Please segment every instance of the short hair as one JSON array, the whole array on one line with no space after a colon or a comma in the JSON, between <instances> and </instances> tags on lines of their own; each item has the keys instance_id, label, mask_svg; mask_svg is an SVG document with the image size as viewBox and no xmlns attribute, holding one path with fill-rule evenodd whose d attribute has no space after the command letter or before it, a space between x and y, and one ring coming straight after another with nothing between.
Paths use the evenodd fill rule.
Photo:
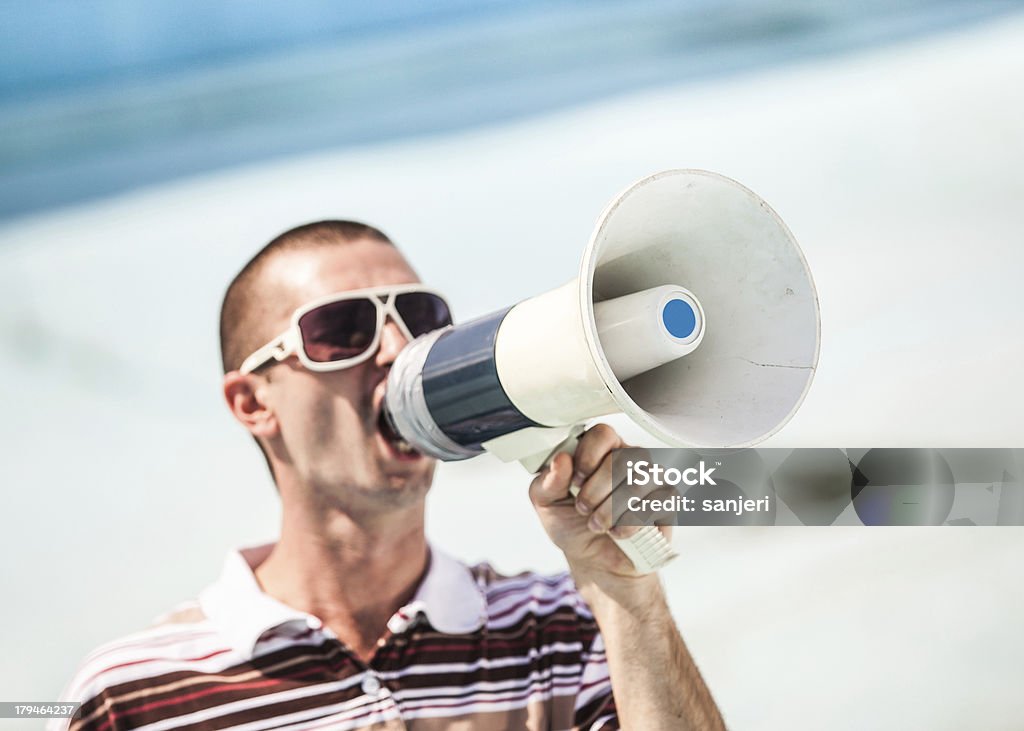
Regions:
<instances>
[{"instance_id":1,"label":"short hair","mask_svg":"<svg viewBox=\"0 0 1024 731\"><path fill-rule=\"evenodd\" d=\"M234 278L228 287L223 300L220 315L220 339L222 366L224 373L239 369L247 356L265 344L275 333L266 333L267 307L260 286L266 266L277 255L285 252L300 251L368 239L392 245L390 238L380 230L364 223L347 220L324 220L295 227L277 236L256 253Z\"/></svg>"}]
</instances>

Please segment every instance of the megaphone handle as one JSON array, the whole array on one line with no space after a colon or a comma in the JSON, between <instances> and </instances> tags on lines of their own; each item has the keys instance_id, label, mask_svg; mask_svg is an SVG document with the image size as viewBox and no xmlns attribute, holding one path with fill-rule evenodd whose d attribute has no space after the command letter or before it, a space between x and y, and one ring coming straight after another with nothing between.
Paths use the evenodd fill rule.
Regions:
<instances>
[{"instance_id":1,"label":"megaphone handle","mask_svg":"<svg viewBox=\"0 0 1024 731\"><path fill-rule=\"evenodd\" d=\"M619 547L631 561L638 572L644 574L655 572L679 556L657 525L642 526L633 534L624 538L611 537ZM573 428L568 437L561 442L552 450L538 470L546 467L557 453L564 452L573 455L584 430L581 424ZM574 498L579 494L579 487L571 484L570 491Z\"/></svg>"}]
</instances>

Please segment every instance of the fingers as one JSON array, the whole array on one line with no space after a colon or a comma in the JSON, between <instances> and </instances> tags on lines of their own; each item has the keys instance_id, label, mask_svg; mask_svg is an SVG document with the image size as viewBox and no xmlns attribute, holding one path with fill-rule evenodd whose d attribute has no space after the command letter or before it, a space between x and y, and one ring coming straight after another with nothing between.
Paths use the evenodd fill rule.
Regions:
<instances>
[{"instance_id":1,"label":"fingers","mask_svg":"<svg viewBox=\"0 0 1024 731\"><path fill-rule=\"evenodd\" d=\"M673 488L666 486L652 489L646 488L642 495L636 495L639 499L629 506L629 497L616 495L612 518L613 522L608 531L615 538L627 537L646 526L659 525L664 533L671 535L671 527L674 523L677 515L675 511L664 506L672 504L672 499L679 494ZM658 508L652 507L658 504Z\"/></svg>"},{"instance_id":2,"label":"fingers","mask_svg":"<svg viewBox=\"0 0 1024 731\"><path fill-rule=\"evenodd\" d=\"M574 473L572 477L572 483L579 488L590 478L613 449L624 447L625 445L617 433L610 427L604 424L597 424L585 432L580 439L574 455Z\"/></svg>"},{"instance_id":3,"label":"fingers","mask_svg":"<svg viewBox=\"0 0 1024 731\"><path fill-rule=\"evenodd\" d=\"M677 494L673 488L666 486L644 486L628 485L624 481L612 486L610 477L606 483L609 494L593 511L588 522L588 529L597 533L612 531L627 535L634 531L628 529L662 522L672 524L674 512L663 506L671 504L671 498ZM601 469L594 477L602 473Z\"/></svg>"},{"instance_id":4,"label":"fingers","mask_svg":"<svg viewBox=\"0 0 1024 731\"><path fill-rule=\"evenodd\" d=\"M547 507L570 498L570 482L573 471L573 460L568 454L558 453L551 460L548 467L537 475L532 482L529 489L530 499L536 507Z\"/></svg>"},{"instance_id":5,"label":"fingers","mask_svg":"<svg viewBox=\"0 0 1024 731\"><path fill-rule=\"evenodd\" d=\"M623 484L612 486L609 470L608 486L607 490L608 496L592 510L588 523L588 529L596 533L604 533L614 526L626 511L629 497L638 494L640 488ZM609 455L609 463L611 459Z\"/></svg>"},{"instance_id":6,"label":"fingers","mask_svg":"<svg viewBox=\"0 0 1024 731\"><path fill-rule=\"evenodd\" d=\"M612 492L613 486L612 461L610 453L582 485L576 496L576 509L581 515L588 516L607 499Z\"/></svg>"},{"instance_id":7,"label":"fingers","mask_svg":"<svg viewBox=\"0 0 1024 731\"><path fill-rule=\"evenodd\" d=\"M580 514L586 516L591 514L601 503L605 501L618 485L625 480L625 474L620 462L621 474L614 474L612 457L610 453L604 459L596 470L592 473L578 490L576 504L577 509ZM649 450L635 447L626 447L620 443L621 447L629 451L622 454L627 458L649 458Z\"/></svg>"}]
</instances>

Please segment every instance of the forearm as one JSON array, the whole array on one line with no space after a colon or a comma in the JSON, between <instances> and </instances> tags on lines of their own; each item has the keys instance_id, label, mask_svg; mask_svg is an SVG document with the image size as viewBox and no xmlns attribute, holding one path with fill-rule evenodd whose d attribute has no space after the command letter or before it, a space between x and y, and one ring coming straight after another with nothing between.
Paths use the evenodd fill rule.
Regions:
<instances>
[{"instance_id":1,"label":"forearm","mask_svg":"<svg viewBox=\"0 0 1024 731\"><path fill-rule=\"evenodd\" d=\"M687 649L671 615L657 577L652 575L623 582L595 582L578 575L577 586L594 613L604 641L611 680L620 722L623 729L663 729L677 731L684 729L725 729L715 703Z\"/></svg>"},{"instance_id":2,"label":"forearm","mask_svg":"<svg viewBox=\"0 0 1024 731\"><path fill-rule=\"evenodd\" d=\"M725 729L722 719L675 625L656 575L639 576L628 558L605 533L616 523L612 504L612 450L625 446L613 429L599 424L584 433L572 458L559 452L531 483L530 496L550 537L565 554L578 590L593 612L604 642L612 686L621 727L629 731L668 730L673 731ZM580 489L571 492L572 483Z\"/></svg>"}]
</instances>

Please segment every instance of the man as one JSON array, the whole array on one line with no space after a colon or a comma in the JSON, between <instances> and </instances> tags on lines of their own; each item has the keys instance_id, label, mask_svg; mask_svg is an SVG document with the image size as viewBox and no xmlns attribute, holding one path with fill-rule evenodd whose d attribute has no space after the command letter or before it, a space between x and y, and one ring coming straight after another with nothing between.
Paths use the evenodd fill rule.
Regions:
<instances>
[{"instance_id":1,"label":"man","mask_svg":"<svg viewBox=\"0 0 1024 731\"><path fill-rule=\"evenodd\" d=\"M657 729L722 728L721 718L673 623L656 575L639 576L606 534L611 527L611 450L624 445L614 431L601 425L585 432L573 457L561 453L530 485L529 495L548 534L565 553L572 575L501 577L485 565L469 568L429 546L424 536L424 504L436 464L411 449L379 419L388 369L408 339L448 323L445 301L419 284L416 274L384 233L360 223L329 220L292 229L268 244L231 283L220 315L225 397L231 412L259 443L283 501L281 536L275 544L230 553L219 581L151 629L105 646L88 657L69 689L69 698L84 701L71 729L418 729ZM581 487L575 501L570 498L570 483Z\"/></svg>"}]
</instances>

